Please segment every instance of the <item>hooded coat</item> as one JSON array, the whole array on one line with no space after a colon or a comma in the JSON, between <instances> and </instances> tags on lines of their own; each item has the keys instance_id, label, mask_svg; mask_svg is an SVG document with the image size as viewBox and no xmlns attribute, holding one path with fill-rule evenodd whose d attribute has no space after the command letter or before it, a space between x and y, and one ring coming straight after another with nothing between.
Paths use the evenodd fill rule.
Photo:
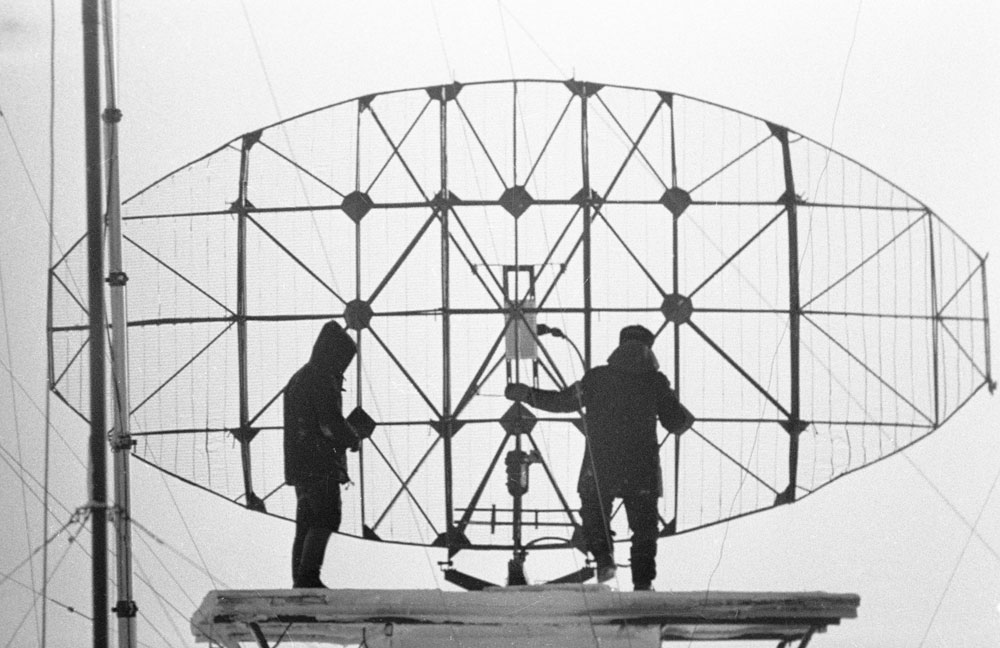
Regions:
<instances>
[{"instance_id":1,"label":"hooded coat","mask_svg":"<svg viewBox=\"0 0 1000 648\"><path fill-rule=\"evenodd\" d=\"M346 450L357 445L359 438L343 416L342 390L343 374L356 355L356 343L336 321L330 321L325 324L317 338L309 361L292 376L284 390L284 433L285 481L292 486L305 486L331 477L338 483L348 483Z\"/></svg>"},{"instance_id":2,"label":"hooded coat","mask_svg":"<svg viewBox=\"0 0 1000 648\"><path fill-rule=\"evenodd\" d=\"M662 496L662 481L656 425L657 421L671 433L680 433L690 427L695 419L676 397L666 376L658 370L658 363L651 349L639 341L625 341L608 357L608 364L590 369L580 381L560 391L531 389L527 404L546 411L567 412L584 409L584 432L588 438L577 489L581 493L592 491L595 485L604 493L619 497L626 493L647 492Z\"/></svg>"}]
</instances>

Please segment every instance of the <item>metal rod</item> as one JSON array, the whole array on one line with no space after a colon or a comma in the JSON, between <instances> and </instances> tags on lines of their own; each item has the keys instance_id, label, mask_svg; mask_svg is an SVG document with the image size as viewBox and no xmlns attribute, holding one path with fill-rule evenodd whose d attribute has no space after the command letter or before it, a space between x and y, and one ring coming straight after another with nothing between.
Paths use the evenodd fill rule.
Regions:
<instances>
[{"instance_id":1,"label":"metal rod","mask_svg":"<svg viewBox=\"0 0 1000 648\"><path fill-rule=\"evenodd\" d=\"M90 457L89 496L92 524L92 576L91 581L93 612L92 634L94 648L107 648L109 639L108 604L107 490L106 475L106 388L103 291L104 268L103 255L102 171L100 63L99 6L97 0L82 0L86 164L86 191L88 236L88 288L90 351L90 423L89 448Z\"/></svg>"},{"instance_id":2,"label":"metal rod","mask_svg":"<svg viewBox=\"0 0 1000 648\"><path fill-rule=\"evenodd\" d=\"M787 409L772 395L719 345L693 322L689 321L688 326L700 337L724 360L732 367L763 396L777 408L781 412L791 419L793 414Z\"/></svg>"},{"instance_id":3,"label":"metal rod","mask_svg":"<svg viewBox=\"0 0 1000 648\"><path fill-rule=\"evenodd\" d=\"M246 287L247 252L246 248L247 234L247 192L250 148L256 140L250 136L246 136L242 139L238 193L237 270L237 311L236 315L239 395L239 426L241 434L239 439L244 490L247 504L251 502L252 486L252 459L249 446L250 440L248 435L249 409L249 398L247 352Z\"/></svg>"},{"instance_id":4,"label":"metal rod","mask_svg":"<svg viewBox=\"0 0 1000 648\"><path fill-rule=\"evenodd\" d=\"M365 476L365 443L360 443L358 450L358 468L360 488L359 492L362 529L367 526L367 492ZM354 221L355 227L355 298L359 303L361 299L361 285L362 265L361 261L362 249L362 242L361 219ZM363 372L365 365L362 346L362 329L358 329L357 336L356 381L357 406L362 406L363 381ZM360 147L360 142L356 142L356 146Z\"/></svg>"},{"instance_id":5,"label":"metal rod","mask_svg":"<svg viewBox=\"0 0 1000 648\"><path fill-rule=\"evenodd\" d=\"M474 493L463 513L457 530L462 533L469 523L472 515L485 489L490 476L491 476L507 443L509 438L512 436L510 432L506 432L498 447L496 452L493 457Z\"/></svg>"},{"instance_id":6,"label":"metal rod","mask_svg":"<svg viewBox=\"0 0 1000 648\"><path fill-rule=\"evenodd\" d=\"M249 214L250 210L245 207L241 211L241 215L246 217L253 224L267 237L284 252L300 267L344 305L347 303L339 294L324 281L310 268L303 262L290 250L271 233L253 218Z\"/></svg>"},{"instance_id":7,"label":"metal rod","mask_svg":"<svg viewBox=\"0 0 1000 648\"><path fill-rule=\"evenodd\" d=\"M397 157L425 201L429 200L428 196L405 160L399 152L400 147L410 133L409 129L399 143L395 143L371 106L368 109L374 121L393 150L392 156ZM374 180L368 187L366 192L370 190L374 183ZM411 131L416 122L416 121L411 126Z\"/></svg>"},{"instance_id":8,"label":"metal rod","mask_svg":"<svg viewBox=\"0 0 1000 648\"><path fill-rule=\"evenodd\" d=\"M672 282L673 294L679 294L679 215L672 215ZM679 508L680 473L681 435L677 433L674 437L674 522L676 528ZM668 95L670 99L663 98L670 108L670 137L671 177L672 187L677 187L677 170L675 136L675 114L672 95ZM680 399L681 371L681 343L680 322L674 322L674 388L676 396Z\"/></svg>"},{"instance_id":9,"label":"metal rod","mask_svg":"<svg viewBox=\"0 0 1000 648\"><path fill-rule=\"evenodd\" d=\"M580 93L581 108L581 157L584 207L583 234L583 273L584 321L584 371L588 371L592 364L592 322L591 265L591 233L592 215L590 173L589 164L588 101L587 93Z\"/></svg>"},{"instance_id":10,"label":"metal rod","mask_svg":"<svg viewBox=\"0 0 1000 648\"><path fill-rule=\"evenodd\" d=\"M450 208L449 204L450 194L448 187L447 128L447 109L448 99L446 90L442 86L440 98L439 126L440 132L440 170L441 178L440 197L443 204L438 210L441 232L441 269L442 319L442 424L441 431L444 442L443 446L445 501L445 523L446 545L451 549L451 536L454 521L453 506L453 491L452 438L454 430L452 418L451 388L451 324L450 301L450 241L449 222Z\"/></svg>"},{"instance_id":11,"label":"metal rod","mask_svg":"<svg viewBox=\"0 0 1000 648\"><path fill-rule=\"evenodd\" d=\"M468 117L461 103L456 97L456 104L463 117L466 124L473 135L481 150L497 176L504 189L508 188L506 182L496 164L482 140L477 130Z\"/></svg>"},{"instance_id":12,"label":"metal rod","mask_svg":"<svg viewBox=\"0 0 1000 648\"><path fill-rule=\"evenodd\" d=\"M866 265L870 261L876 257L883 251L893 244L917 224L919 220L918 218L892 238L838 279L830 284L823 290L808 300L802 307L806 308L811 304L840 284Z\"/></svg>"},{"instance_id":13,"label":"metal rod","mask_svg":"<svg viewBox=\"0 0 1000 648\"><path fill-rule=\"evenodd\" d=\"M563 508L555 510L565 513L573 526L577 525L572 513L573 511L558 485L556 478L552 473L547 462L542 454L541 449L536 442L531 434L526 435L536 453L543 457L540 463ZM536 514L540 510L535 508ZM536 526L538 525L536 515Z\"/></svg>"},{"instance_id":14,"label":"metal rod","mask_svg":"<svg viewBox=\"0 0 1000 648\"><path fill-rule=\"evenodd\" d=\"M136 607L133 596L132 551L129 458L132 447L129 424L129 390L127 344L127 322L125 296L127 278L123 268L121 204L119 186L118 124L121 114L117 106L112 6L110 0L104 0L102 21L104 27L106 108L104 113L108 192L107 197L108 251L110 296L112 320L112 375L114 391L114 425L111 443L114 469L115 513L113 519L116 541L116 573L117 601L114 607L118 621L118 644L120 648L133 648L137 645L136 624Z\"/></svg>"},{"instance_id":15,"label":"metal rod","mask_svg":"<svg viewBox=\"0 0 1000 648\"><path fill-rule=\"evenodd\" d=\"M659 283L646 266L638 257L631 248L614 227L599 207L596 211L598 215L605 224L608 230L618 241L621 245L623 249L632 259L647 278L662 298L666 293ZM740 250L735 254L739 254Z\"/></svg>"},{"instance_id":16,"label":"metal rod","mask_svg":"<svg viewBox=\"0 0 1000 648\"><path fill-rule=\"evenodd\" d=\"M440 435L430 443L427 449L410 472L406 479L401 481L400 487L386 505L382 513L371 526L372 531L377 529L381 523L389 513L396 502L403 493L407 493L410 497L415 499L414 495L409 489L410 483L441 440Z\"/></svg>"},{"instance_id":17,"label":"metal rod","mask_svg":"<svg viewBox=\"0 0 1000 648\"><path fill-rule=\"evenodd\" d=\"M989 314L988 297L985 266L986 260L984 257L981 267L983 302L984 333L985 355L986 378L991 394L995 389L995 384L992 378L991 369L991 346L989 320Z\"/></svg>"},{"instance_id":18,"label":"metal rod","mask_svg":"<svg viewBox=\"0 0 1000 648\"><path fill-rule=\"evenodd\" d=\"M371 293L368 299L368 303L372 304L402 265L408 258L434 220L437 212L430 215L406 247L378 285ZM358 250L358 256L360 259L360 244ZM360 224L358 224L356 229L360 230Z\"/></svg>"},{"instance_id":19,"label":"metal rod","mask_svg":"<svg viewBox=\"0 0 1000 648\"><path fill-rule=\"evenodd\" d=\"M804 318L810 323L833 344L847 355L850 359L855 361L865 371L872 376L883 386L891 392L898 398L908 405L918 414L930 423L935 423L917 405L907 398L892 385L847 347L809 317Z\"/></svg>"},{"instance_id":20,"label":"metal rod","mask_svg":"<svg viewBox=\"0 0 1000 648\"><path fill-rule=\"evenodd\" d=\"M705 279L692 291L687 295L688 299L692 299L704 286L710 282L741 254L747 248L762 235L786 212L783 208L757 232L732 254L714 271ZM677 291L675 286L675 295Z\"/></svg>"},{"instance_id":21,"label":"metal rod","mask_svg":"<svg viewBox=\"0 0 1000 648\"><path fill-rule=\"evenodd\" d=\"M966 286L970 284L976 275L980 274L985 263L985 259L983 259L970 273L962 283L953 291L951 296L939 309L942 315L946 311L953 301L962 293Z\"/></svg>"},{"instance_id":22,"label":"metal rod","mask_svg":"<svg viewBox=\"0 0 1000 648\"><path fill-rule=\"evenodd\" d=\"M785 191L783 198L786 208L788 223L789 318L790 374L789 449L789 479L788 494L794 501L797 481L800 423L800 329L801 307L800 303L797 201L787 129L781 128L776 130L776 135L780 142L782 151L785 185Z\"/></svg>"},{"instance_id":23,"label":"metal rod","mask_svg":"<svg viewBox=\"0 0 1000 648\"><path fill-rule=\"evenodd\" d=\"M608 114L619 127L631 145L629 151L616 172L603 196L609 196L621 177L633 155L637 153L646 163L647 167L665 188L665 184L656 171L655 166L651 164L642 152L639 146L663 105L662 101L657 103L637 138L633 140L601 97L595 94L598 101L606 109Z\"/></svg>"},{"instance_id":24,"label":"metal rod","mask_svg":"<svg viewBox=\"0 0 1000 648\"><path fill-rule=\"evenodd\" d=\"M233 311L224 303L217 299L200 286L196 284L170 265L152 253L133 239L127 236L123 236L123 239L128 242L179 279L229 313L233 315Z\"/></svg>"},{"instance_id":25,"label":"metal rod","mask_svg":"<svg viewBox=\"0 0 1000 648\"><path fill-rule=\"evenodd\" d=\"M939 356L939 338L937 320L940 315L938 307L936 260L935 255L935 240L932 214L928 211L926 216L928 224L930 277L931 281L930 291L932 316L931 325L933 361L933 387L934 409L934 422L936 426L940 421L940 392L939 381L940 377Z\"/></svg>"}]
</instances>

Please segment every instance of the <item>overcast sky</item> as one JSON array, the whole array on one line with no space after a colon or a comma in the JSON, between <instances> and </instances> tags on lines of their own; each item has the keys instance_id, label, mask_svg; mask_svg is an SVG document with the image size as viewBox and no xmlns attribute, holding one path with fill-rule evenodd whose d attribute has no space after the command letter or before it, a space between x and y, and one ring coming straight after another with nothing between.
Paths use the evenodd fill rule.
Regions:
<instances>
[{"instance_id":1,"label":"overcast sky","mask_svg":"<svg viewBox=\"0 0 1000 648\"><path fill-rule=\"evenodd\" d=\"M126 196L237 135L316 107L383 90L443 83L519 77L587 80L673 91L746 111L813 137L874 169L923 201L984 254L1000 248L1000 111L1000 6L993 2L648 2L415 0L354 2L177 1L124 3L118 9L122 184ZM994 488L1000 465L997 402L984 393L936 434L904 453L852 476L799 504L660 543L658 590L820 590L861 594L860 616L815 639L814 645L985 646L1000 642L1000 493ZM43 479L45 320L49 178L49 16L47 2L0 0L0 269L3 316L0 377L0 496L4 513L0 574L15 569L42 540L42 520L33 479ZM241 511L136 465L134 469L134 516L151 534L135 532L141 641L150 647L191 645L186 620L209 588L285 588L292 525ZM56 15L55 220L60 245L76 239L85 223L79 3L59 2ZM343 587L385 588L445 586L436 565L442 553L335 538L328 553L328 583ZM90 615L87 532L71 547L64 532L52 544L49 645L77 644L90 625L65 605ZM52 440L53 532L71 520L66 510L85 505L86 428L54 407L59 435ZM0 585L0 641L12 646L39 646L41 620L28 588L41 589L41 561L35 560ZM507 556L461 556L460 569L500 580ZM577 556L547 556L527 566L539 580L572 570ZM994 262L988 270L993 294L1000 294Z\"/></svg>"}]
</instances>

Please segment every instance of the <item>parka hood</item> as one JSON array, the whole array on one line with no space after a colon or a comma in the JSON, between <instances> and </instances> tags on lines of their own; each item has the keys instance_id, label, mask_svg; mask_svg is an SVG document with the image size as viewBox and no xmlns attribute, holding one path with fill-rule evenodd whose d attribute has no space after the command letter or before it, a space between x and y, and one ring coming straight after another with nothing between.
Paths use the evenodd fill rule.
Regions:
<instances>
[{"instance_id":1,"label":"parka hood","mask_svg":"<svg viewBox=\"0 0 1000 648\"><path fill-rule=\"evenodd\" d=\"M630 373L642 373L659 370L659 364L652 350L643 343L636 340L627 340L618 346L610 355L607 362L608 366Z\"/></svg>"},{"instance_id":2,"label":"parka hood","mask_svg":"<svg viewBox=\"0 0 1000 648\"><path fill-rule=\"evenodd\" d=\"M310 363L322 371L337 374L343 374L356 355L357 349L354 341L337 321L329 321L324 325L315 342L310 359Z\"/></svg>"}]
</instances>

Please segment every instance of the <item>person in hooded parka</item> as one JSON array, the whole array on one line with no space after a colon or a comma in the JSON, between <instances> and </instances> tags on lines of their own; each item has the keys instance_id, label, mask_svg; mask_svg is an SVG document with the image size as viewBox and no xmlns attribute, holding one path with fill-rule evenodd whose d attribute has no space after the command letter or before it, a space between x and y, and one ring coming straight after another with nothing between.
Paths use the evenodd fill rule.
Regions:
<instances>
[{"instance_id":1,"label":"person in hooded parka","mask_svg":"<svg viewBox=\"0 0 1000 648\"><path fill-rule=\"evenodd\" d=\"M518 383L507 385L506 397L549 412L568 412L584 409L584 429L587 441L578 483L583 531L587 547L596 560L598 581L604 582L614 577L615 567L609 522L614 498L622 498L632 534L631 567L634 590L650 590L656 575L655 561L658 532L657 499L662 496L662 481L656 425L657 419L668 432L679 434L693 425L694 417L677 399L652 350L654 334L641 325L630 325L621 330L618 346L608 358L607 364L587 371L581 380L560 391L542 390Z\"/></svg>"},{"instance_id":2,"label":"person in hooded parka","mask_svg":"<svg viewBox=\"0 0 1000 648\"><path fill-rule=\"evenodd\" d=\"M297 497L296 528L292 551L293 587L325 587L319 577L330 535L339 529L341 518L340 484L349 482L346 451L358 449L361 437L343 415L341 395L344 373L356 354L356 343L336 321L329 321L323 326L314 345L309 361L292 376L284 390L284 459L285 482L295 487Z\"/></svg>"}]
</instances>

